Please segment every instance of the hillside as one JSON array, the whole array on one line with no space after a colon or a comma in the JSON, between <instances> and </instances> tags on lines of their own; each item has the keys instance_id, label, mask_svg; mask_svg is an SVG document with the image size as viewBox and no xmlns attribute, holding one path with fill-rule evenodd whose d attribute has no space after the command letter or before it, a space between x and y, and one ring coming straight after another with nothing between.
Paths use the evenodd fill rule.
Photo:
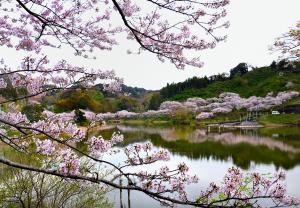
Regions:
<instances>
[{"instance_id":1,"label":"hillside","mask_svg":"<svg viewBox=\"0 0 300 208\"><path fill-rule=\"evenodd\" d=\"M151 92L146 90L146 89L122 85L122 91L119 93L113 94L103 90L103 85L99 84L89 89L81 88L80 87L59 92L52 95L46 96L43 100L43 105L48 106L54 106L54 111L59 112L70 111L76 109L88 109L95 112L114 112L122 110L125 110L137 112L144 111L145 109L145 97Z\"/></svg>"},{"instance_id":2,"label":"hillside","mask_svg":"<svg viewBox=\"0 0 300 208\"><path fill-rule=\"evenodd\" d=\"M221 92L232 92L240 94L241 97L247 97L255 95L258 96L264 96L271 91L275 93L280 91L291 90L300 91L300 70L299 63L292 66L280 62L277 64L273 63L267 67L255 68L248 72L234 74L234 76L226 76L225 74L217 75L210 77L199 78L195 77L180 83L168 85L160 90L160 93L165 100L184 100L190 97L201 97L205 98L218 96ZM235 68L230 71L232 72Z\"/></svg>"}]
</instances>

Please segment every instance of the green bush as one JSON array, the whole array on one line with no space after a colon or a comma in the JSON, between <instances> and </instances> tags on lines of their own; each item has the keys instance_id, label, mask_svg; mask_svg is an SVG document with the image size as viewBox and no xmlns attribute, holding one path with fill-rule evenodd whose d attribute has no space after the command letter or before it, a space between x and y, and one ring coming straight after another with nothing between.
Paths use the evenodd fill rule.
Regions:
<instances>
[{"instance_id":1,"label":"green bush","mask_svg":"<svg viewBox=\"0 0 300 208\"><path fill-rule=\"evenodd\" d=\"M171 116L172 119L175 124L190 124L193 119L194 121L194 116L193 112L190 111L185 109L178 109L180 110L176 110Z\"/></svg>"},{"instance_id":2,"label":"green bush","mask_svg":"<svg viewBox=\"0 0 300 208\"><path fill-rule=\"evenodd\" d=\"M75 112L75 122L80 125L85 125L88 121L84 115L84 113L78 109L76 109Z\"/></svg>"},{"instance_id":3,"label":"green bush","mask_svg":"<svg viewBox=\"0 0 300 208\"><path fill-rule=\"evenodd\" d=\"M22 114L25 114L30 121L33 122L40 120L42 117L43 108L42 106L38 104L33 104L35 105L28 105L24 106L21 110Z\"/></svg>"}]
</instances>

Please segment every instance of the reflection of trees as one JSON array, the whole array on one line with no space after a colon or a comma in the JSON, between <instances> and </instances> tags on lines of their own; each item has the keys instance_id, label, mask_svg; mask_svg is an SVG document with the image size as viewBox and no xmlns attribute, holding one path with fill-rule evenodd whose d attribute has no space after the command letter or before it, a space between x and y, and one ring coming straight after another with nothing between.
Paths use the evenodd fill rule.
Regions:
<instances>
[{"instance_id":1,"label":"reflection of trees","mask_svg":"<svg viewBox=\"0 0 300 208\"><path fill-rule=\"evenodd\" d=\"M220 134L215 134L215 133L207 135L206 136L205 131L201 130L195 130L195 132L191 135L190 136L188 140L192 142L199 143L206 142L204 141L212 140L216 142L219 142L226 145L234 145L238 144L243 143L255 146L265 146L272 150L276 149L287 152L295 153L299 153L300 149L296 148L281 141L279 141L266 137L256 136L252 136L239 134L235 134L231 132L228 132Z\"/></svg>"},{"instance_id":2,"label":"reflection of trees","mask_svg":"<svg viewBox=\"0 0 300 208\"><path fill-rule=\"evenodd\" d=\"M213 141L228 145L233 145L241 143L245 143L250 145L259 146L263 145L271 149L278 149L282 151L290 152L295 153L299 153L300 149L296 148L281 141L275 140L271 138L267 137L263 137L258 135L253 135L238 134L231 132L227 132L219 134L220 133L211 133L207 134L206 130L200 129L190 130L181 131L175 128L166 128L162 129L158 128L142 128L138 127L118 126L118 129L124 132L128 132L143 131L149 134L158 134L166 141L175 141L179 139L186 139L190 142L195 143L202 143L206 141Z\"/></svg>"},{"instance_id":3,"label":"reflection of trees","mask_svg":"<svg viewBox=\"0 0 300 208\"><path fill-rule=\"evenodd\" d=\"M251 162L267 164L272 164L272 163L278 167L291 168L300 163L300 149L277 139L273 139L269 137L263 137L256 135L247 135L240 133L236 133L230 132L219 134L216 133L208 134L203 130L198 129L196 130L187 129L185 130L173 128L166 128L162 129L158 128L130 127L126 126L119 126L116 128L125 133L125 137L128 143L130 143L147 139L151 140L154 145L167 148L172 152L177 154L186 156L192 159L206 158L207 159L227 160L231 158L236 165L244 168L248 168Z\"/></svg>"}]
</instances>

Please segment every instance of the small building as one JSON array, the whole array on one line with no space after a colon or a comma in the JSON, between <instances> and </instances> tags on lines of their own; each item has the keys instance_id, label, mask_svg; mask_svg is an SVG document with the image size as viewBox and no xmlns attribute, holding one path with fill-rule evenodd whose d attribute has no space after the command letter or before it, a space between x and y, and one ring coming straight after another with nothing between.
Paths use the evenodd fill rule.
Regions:
<instances>
[{"instance_id":1,"label":"small building","mask_svg":"<svg viewBox=\"0 0 300 208\"><path fill-rule=\"evenodd\" d=\"M273 115L277 115L281 113L278 111L272 111L271 114Z\"/></svg>"}]
</instances>

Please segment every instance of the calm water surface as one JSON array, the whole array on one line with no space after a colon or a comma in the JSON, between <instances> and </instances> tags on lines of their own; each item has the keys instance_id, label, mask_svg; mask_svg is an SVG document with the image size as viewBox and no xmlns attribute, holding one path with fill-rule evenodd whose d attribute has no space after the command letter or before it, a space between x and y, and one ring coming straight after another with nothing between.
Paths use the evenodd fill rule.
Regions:
<instances>
[{"instance_id":1,"label":"calm water surface","mask_svg":"<svg viewBox=\"0 0 300 208\"><path fill-rule=\"evenodd\" d=\"M196 129L184 127L154 127L132 126L117 125L108 130L104 130L97 133L109 137L115 131L119 131L125 135L125 141L120 145L120 149L130 144L139 142L143 143L148 141L152 142L155 148L165 148L169 150L171 154L171 160L166 163L172 167L181 162L185 162L190 168L190 173L199 175L200 180L199 184L188 187L188 192L191 198L197 197L197 194L211 182L220 182L229 167L236 166L242 168L244 171L266 173L274 173L280 169L284 169L287 174L286 182L288 193L294 196L300 197L300 127L270 128L263 128L252 130L235 130L223 132L215 132L207 133L205 129ZM122 207L160 207L160 204L143 194L135 192L130 192L130 203L128 203L128 191L122 191ZM115 207L121 207L120 200L120 191L114 190L107 195L115 203ZM126 157L121 153L111 156L104 158L117 163L123 161ZM165 163L159 162L147 167L147 170L159 169L159 167ZM144 166L130 170L145 170Z\"/></svg>"}]
</instances>

